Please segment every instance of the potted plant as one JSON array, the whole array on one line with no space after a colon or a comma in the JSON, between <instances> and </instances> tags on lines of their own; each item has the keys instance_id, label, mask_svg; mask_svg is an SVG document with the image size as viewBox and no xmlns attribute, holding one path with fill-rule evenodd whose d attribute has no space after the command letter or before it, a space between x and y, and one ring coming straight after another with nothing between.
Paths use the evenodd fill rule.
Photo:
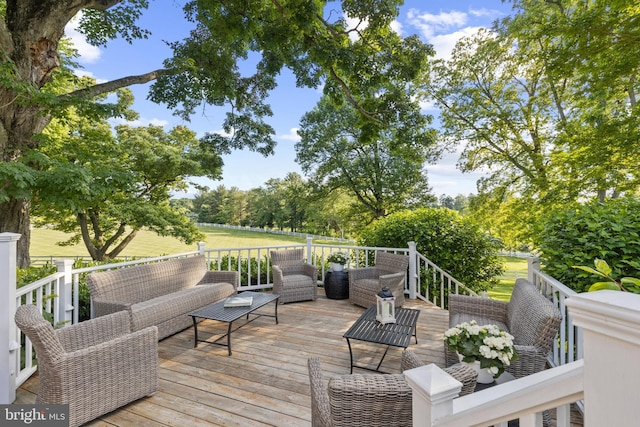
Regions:
<instances>
[{"instance_id":1,"label":"potted plant","mask_svg":"<svg viewBox=\"0 0 640 427\"><path fill-rule=\"evenodd\" d=\"M462 323L450 329L445 332L445 342L449 350L457 352L461 361L472 365L478 372L478 383L490 383L504 372L506 366L509 366L511 362L517 360L518 356L513 345L514 337L495 325L478 325L476 321Z\"/></svg>"},{"instance_id":2,"label":"potted plant","mask_svg":"<svg viewBox=\"0 0 640 427\"><path fill-rule=\"evenodd\" d=\"M327 261L331 263L331 269L334 271L342 271L344 266L348 261L347 254L344 252L333 252L327 257Z\"/></svg>"}]
</instances>

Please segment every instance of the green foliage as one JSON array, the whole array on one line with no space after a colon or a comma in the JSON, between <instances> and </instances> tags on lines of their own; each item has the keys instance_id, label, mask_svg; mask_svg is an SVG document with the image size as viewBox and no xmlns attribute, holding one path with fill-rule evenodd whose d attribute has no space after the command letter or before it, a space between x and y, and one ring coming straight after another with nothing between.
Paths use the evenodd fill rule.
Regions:
<instances>
[{"instance_id":1,"label":"green foliage","mask_svg":"<svg viewBox=\"0 0 640 427\"><path fill-rule=\"evenodd\" d=\"M623 277L618 281L613 277L611 276L612 270L606 261L601 259L596 258L594 261L594 268L587 266L573 266L573 267L601 277L607 280L603 282L597 282L592 284L587 291L591 292L601 290L618 290L640 294L640 279L632 277Z\"/></svg>"},{"instance_id":2,"label":"green foliage","mask_svg":"<svg viewBox=\"0 0 640 427\"><path fill-rule=\"evenodd\" d=\"M492 287L498 281L497 276L502 275L502 265L496 254L498 247L497 242L483 231L472 221L449 209L423 208L412 211L407 210L396 213L376 221L362 231L358 243L364 246L397 247L406 247L408 242L414 241L419 251L445 271L474 291L483 291Z\"/></svg>"},{"instance_id":3,"label":"green foliage","mask_svg":"<svg viewBox=\"0 0 640 427\"><path fill-rule=\"evenodd\" d=\"M600 203L594 202L546 212L538 224L535 236L535 243L540 252L544 267L544 271L577 292L586 291L591 285L591 272L573 268L573 266L589 265L596 259L607 259L612 268L612 277L635 276L640 267L640 200L633 198L623 198Z\"/></svg>"},{"instance_id":4,"label":"green foliage","mask_svg":"<svg viewBox=\"0 0 640 427\"><path fill-rule=\"evenodd\" d=\"M354 196L353 203L358 205L368 218L374 219L409 206L423 205L433 200L423 167L425 161L434 159L437 155L433 130L427 129L431 117L421 115L417 104L405 106L406 110L393 121L378 129L374 136L359 118L360 114L356 108L347 103L338 104L325 95L314 109L303 116L299 133L302 139L295 145L297 161L312 181L318 183L318 190L327 193L340 189Z\"/></svg>"}]
</instances>

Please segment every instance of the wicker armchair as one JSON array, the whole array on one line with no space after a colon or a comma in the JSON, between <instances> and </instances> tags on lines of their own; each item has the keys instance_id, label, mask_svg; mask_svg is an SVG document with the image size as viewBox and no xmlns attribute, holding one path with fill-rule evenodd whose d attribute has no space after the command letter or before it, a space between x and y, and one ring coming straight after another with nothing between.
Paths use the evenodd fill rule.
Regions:
<instances>
[{"instance_id":1,"label":"wicker armchair","mask_svg":"<svg viewBox=\"0 0 640 427\"><path fill-rule=\"evenodd\" d=\"M376 252L376 263L374 267L357 268L349 270L349 301L353 304L366 307L376 303L376 294L385 286L391 290L396 299L395 302L396 307L402 306L405 301L404 293L405 279L409 262L409 258L407 256L388 253L386 252Z\"/></svg>"},{"instance_id":2,"label":"wicker armchair","mask_svg":"<svg viewBox=\"0 0 640 427\"><path fill-rule=\"evenodd\" d=\"M296 249L292 250L271 251L271 255L273 274L273 292L280 295L279 303L284 303L309 300L316 300L317 296L317 283L318 271L317 267L305 262L303 249Z\"/></svg>"},{"instance_id":3,"label":"wicker armchair","mask_svg":"<svg viewBox=\"0 0 640 427\"><path fill-rule=\"evenodd\" d=\"M463 322L474 320L480 325L494 324L508 332L514 336L514 342L519 358L505 369L515 377L520 378L541 371L545 369L547 356L551 349L558 331L562 318L561 312L526 279L517 279L509 303L492 299L449 294L449 325L452 327ZM445 345L446 359L448 366L459 362L457 353L448 350Z\"/></svg>"},{"instance_id":4,"label":"wicker armchair","mask_svg":"<svg viewBox=\"0 0 640 427\"><path fill-rule=\"evenodd\" d=\"M36 404L69 404L69 426L78 426L140 398L153 394L158 390L158 373L157 326L130 333L130 315L124 311L100 317L55 331L50 322L43 317L40 309L33 305L22 305L16 310L15 322L32 343L38 359L39 387Z\"/></svg>"},{"instance_id":5,"label":"wicker armchair","mask_svg":"<svg viewBox=\"0 0 640 427\"><path fill-rule=\"evenodd\" d=\"M308 366L311 391L312 427L405 426L412 426L412 391L402 374L359 374L343 375L331 378L327 383L322 372L320 360L314 357L308 359ZM449 368L447 372L462 383L462 378L474 387L477 376L473 370L465 365ZM408 369L422 365L411 351L404 351L402 364Z\"/></svg>"}]
</instances>

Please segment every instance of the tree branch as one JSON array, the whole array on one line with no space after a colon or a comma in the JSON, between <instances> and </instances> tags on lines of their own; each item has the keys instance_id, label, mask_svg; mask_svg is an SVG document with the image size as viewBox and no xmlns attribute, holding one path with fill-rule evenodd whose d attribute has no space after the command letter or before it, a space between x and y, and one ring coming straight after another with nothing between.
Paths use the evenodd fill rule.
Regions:
<instances>
[{"instance_id":1,"label":"tree branch","mask_svg":"<svg viewBox=\"0 0 640 427\"><path fill-rule=\"evenodd\" d=\"M77 90L73 92L59 96L63 99L70 97L78 97L86 99L93 98L99 95L115 91L115 90L137 84L143 84L156 79L162 75L170 72L166 69L158 69L144 74L133 76L129 76L114 80L105 83L99 84L86 88Z\"/></svg>"}]
</instances>

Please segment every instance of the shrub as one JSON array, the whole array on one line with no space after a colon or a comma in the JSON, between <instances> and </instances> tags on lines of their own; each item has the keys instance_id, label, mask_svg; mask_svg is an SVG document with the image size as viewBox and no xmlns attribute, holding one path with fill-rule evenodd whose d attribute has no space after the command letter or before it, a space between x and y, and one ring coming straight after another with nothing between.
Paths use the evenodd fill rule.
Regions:
<instances>
[{"instance_id":1,"label":"shrub","mask_svg":"<svg viewBox=\"0 0 640 427\"><path fill-rule=\"evenodd\" d=\"M577 292L586 291L595 280L592 274L572 266L593 265L595 258L606 259L611 267L613 277L638 276L640 255L640 200L633 198L622 198L600 203L594 202L548 212L541 218L534 237L536 245L540 253L544 271Z\"/></svg>"},{"instance_id":2,"label":"shrub","mask_svg":"<svg viewBox=\"0 0 640 427\"><path fill-rule=\"evenodd\" d=\"M360 244L366 246L406 247L408 242L415 241L418 251L448 273L474 291L483 291L491 288L498 281L497 276L502 275L503 267L497 255L498 242L480 230L476 223L452 210L441 208L420 208L422 209L400 211L378 220L363 230L359 240Z\"/></svg>"}]
</instances>

